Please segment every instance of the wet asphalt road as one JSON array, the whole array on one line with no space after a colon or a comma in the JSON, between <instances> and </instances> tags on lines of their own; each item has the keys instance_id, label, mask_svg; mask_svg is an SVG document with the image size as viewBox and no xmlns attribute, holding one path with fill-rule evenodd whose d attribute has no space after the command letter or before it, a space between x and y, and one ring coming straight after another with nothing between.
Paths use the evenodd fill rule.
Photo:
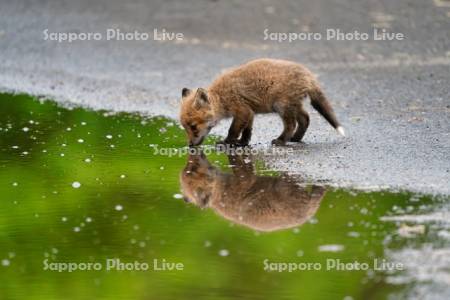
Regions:
<instances>
[{"instance_id":1,"label":"wet asphalt road","mask_svg":"<svg viewBox=\"0 0 450 300\"><path fill-rule=\"evenodd\" d=\"M347 138L340 138L314 111L310 128L305 137L304 144L294 145L294 153L286 156L266 156L269 166L316 180L323 180L333 185L365 189L387 188L450 195L450 0L380 1L358 0L320 1L149 1L54 1L1 1L0 5L0 90L47 96L63 103L73 103L96 109L107 109L117 111L135 111L149 115L161 114L176 118L181 87L206 86L222 70L253 58L264 57L291 59L303 63L318 74L322 84L348 134ZM253 142L257 147L265 147L281 130L281 123L276 116L260 116L256 121ZM63 42L44 40L44 32L47 28L49 33L82 32L102 33L102 40ZM265 30L269 33L321 33L320 40L284 42L265 40ZM136 31L150 33L150 40L142 41L105 40L108 27L130 33ZM369 33L369 40L326 40L326 29L339 29L345 33ZM183 41L153 41L153 29L162 29L183 34ZM373 27L405 35L405 40L373 41ZM228 126L225 122L213 132L224 135Z\"/></svg>"}]
</instances>

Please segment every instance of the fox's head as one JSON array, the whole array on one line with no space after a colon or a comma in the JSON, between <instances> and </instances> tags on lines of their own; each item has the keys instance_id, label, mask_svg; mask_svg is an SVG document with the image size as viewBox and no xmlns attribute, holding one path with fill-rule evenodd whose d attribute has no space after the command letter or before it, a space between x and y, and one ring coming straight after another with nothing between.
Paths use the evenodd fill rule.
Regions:
<instances>
[{"instance_id":1,"label":"fox's head","mask_svg":"<svg viewBox=\"0 0 450 300\"><path fill-rule=\"evenodd\" d=\"M198 154L193 154L189 155L187 164L184 169L180 174L180 182L181 188L185 201L193 203L202 208L207 207L211 197L212 191L212 187L217 171L215 167L210 164L203 153Z\"/></svg>"},{"instance_id":2,"label":"fox's head","mask_svg":"<svg viewBox=\"0 0 450 300\"><path fill-rule=\"evenodd\" d=\"M180 115L180 121L187 133L189 144L189 146L196 146L201 144L206 136L215 124L214 115L206 90L199 88L194 91L183 87Z\"/></svg>"}]
</instances>

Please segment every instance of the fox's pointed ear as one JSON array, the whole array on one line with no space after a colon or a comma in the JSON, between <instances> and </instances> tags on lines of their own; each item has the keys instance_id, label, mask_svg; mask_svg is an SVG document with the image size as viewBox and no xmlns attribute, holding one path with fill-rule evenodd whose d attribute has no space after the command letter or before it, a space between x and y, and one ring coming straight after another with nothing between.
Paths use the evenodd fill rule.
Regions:
<instances>
[{"instance_id":1,"label":"fox's pointed ear","mask_svg":"<svg viewBox=\"0 0 450 300\"><path fill-rule=\"evenodd\" d=\"M183 98L186 97L191 94L192 91L191 90L187 88L183 88L182 91L182 96Z\"/></svg>"},{"instance_id":2,"label":"fox's pointed ear","mask_svg":"<svg viewBox=\"0 0 450 300\"><path fill-rule=\"evenodd\" d=\"M207 91L206 90L202 88L198 88L196 93L195 98L194 104L196 108L200 108L201 107L209 104L209 100L208 98Z\"/></svg>"}]
</instances>

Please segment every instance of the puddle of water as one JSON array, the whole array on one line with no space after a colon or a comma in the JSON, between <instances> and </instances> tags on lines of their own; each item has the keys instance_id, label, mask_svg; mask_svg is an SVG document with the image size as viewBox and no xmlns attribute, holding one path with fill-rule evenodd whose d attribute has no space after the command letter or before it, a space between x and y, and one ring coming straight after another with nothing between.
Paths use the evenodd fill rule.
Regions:
<instances>
[{"instance_id":1,"label":"puddle of water","mask_svg":"<svg viewBox=\"0 0 450 300\"><path fill-rule=\"evenodd\" d=\"M62 108L50 101L41 101L25 96L2 94L0 98L0 276L2 299L83 299L90 298L113 299L181 299L195 297L201 299L298 299L299 295L305 298L326 299L331 298L346 299L399 297L417 295L427 289L440 287L439 295L448 292L448 260L437 260L440 281L425 276L430 269L420 269L422 282L415 276L418 265L407 259L426 252L429 258L449 250L448 223L429 217L445 213L445 202L410 194L396 194L385 192L365 193L337 190L311 184L299 184L295 178L264 170L261 163L251 157L227 156L220 154L174 155L170 157L162 149L185 149L184 133L177 124L164 118L146 119L137 115L87 111L79 108ZM44 269L46 265L61 268L68 262L76 263L80 268L90 263L100 266L100 270L57 271ZM379 262L402 263L407 269L403 271L374 270L374 259ZM107 272L107 259L119 259L134 266L135 271L117 271L117 265ZM173 265L164 263L183 263L183 270L155 270L155 258L159 269ZM291 271L278 272L284 265L276 263L291 263ZM359 265L368 264L368 270L348 270ZM146 265L150 266L148 271L135 270ZM292 270L294 265L309 270Z\"/></svg>"}]
</instances>

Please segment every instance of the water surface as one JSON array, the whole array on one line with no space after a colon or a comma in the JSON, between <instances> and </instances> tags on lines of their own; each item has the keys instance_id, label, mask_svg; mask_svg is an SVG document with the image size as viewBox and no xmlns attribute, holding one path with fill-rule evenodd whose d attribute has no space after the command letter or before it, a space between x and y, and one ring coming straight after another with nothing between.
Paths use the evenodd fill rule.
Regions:
<instances>
[{"instance_id":1,"label":"water surface","mask_svg":"<svg viewBox=\"0 0 450 300\"><path fill-rule=\"evenodd\" d=\"M437 261L438 280L427 278L422 281L415 276L416 265L403 258L421 254L426 249L432 259L438 253L448 253L449 226L444 201L421 195L385 192L363 193L333 189L267 170L258 158L247 156L229 156L219 153L191 155L186 154L184 133L175 122L162 117L148 118L135 114L114 114L57 106L54 102L41 100L22 95L2 94L0 99L0 299L190 299L194 297L200 299L358 299L414 296L432 289L442 295L448 292L448 260ZM101 263L102 270L63 272L45 270L45 263ZM129 263L149 263L148 271L105 270L107 258ZM368 270L326 270L327 260L370 265ZM390 263L401 262L406 266L404 271L376 271L373 267L374 259ZM323 268L279 272L277 263L315 264ZM163 263L183 263L183 270L154 270L154 259L162 269ZM160 149L171 149L177 153L170 156Z\"/></svg>"}]
</instances>

